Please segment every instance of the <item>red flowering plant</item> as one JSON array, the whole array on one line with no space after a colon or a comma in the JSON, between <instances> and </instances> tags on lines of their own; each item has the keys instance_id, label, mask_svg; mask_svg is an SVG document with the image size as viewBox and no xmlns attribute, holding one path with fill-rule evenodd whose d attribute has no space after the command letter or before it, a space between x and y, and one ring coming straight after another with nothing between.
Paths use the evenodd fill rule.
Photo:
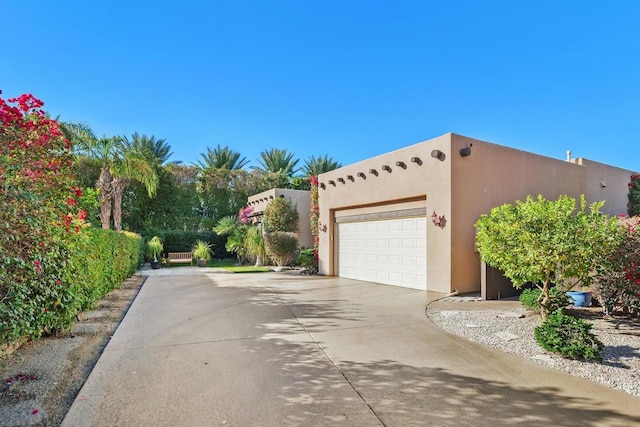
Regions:
<instances>
[{"instance_id":1,"label":"red flowering plant","mask_svg":"<svg viewBox=\"0 0 640 427\"><path fill-rule=\"evenodd\" d=\"M77 204L81 191L74 186L73 163L69 141L64 138L57 121L49 118L41 108L44 104L30 94L5 100L0 96L0 263L0 343L13 341L24 336L38 336L44 331L53 331L69 323L73 317L74 291L66 282L72 237L68 237L81 229L83 213L78 211Z\"/></svg>"},{"instance_id":2,"label":"red flowering plant","mask_svg":"<svg viewBox=\"0 0 640 427\"><path fill-rule=\"evenodd\" d=\"M253 213L254 209L252 206L246 206L244 207L239 209L238 218L238 219L242 224L246 224L250 222L250 214Z\"/></svg>"},{"instance_id":3,"label":"red flowering plant","mask_svg":"<svg viewBox=\"0 0 640 427\"><path fill-rule=\"evenodd\" d=\"M628 184L628 201L627 208L629 216L636 216L640 215L640 174L631 174L630 181Z\"/></svg>"},{"instance_id":4,"label":"red flowering plant","mask_svg":"<svg viewBox=\"0 0 640 427\"><path fill-rule=\"evenodd\" d=\"M594 294L603 307L605 314L611 314L617 310L634 317L640 317L640 216L630 217L620 216L618 220L621 226L620 231L619 241L614 251L607 256L595 262L595 277L593 281Z\"/></svg>"}]
</instances>

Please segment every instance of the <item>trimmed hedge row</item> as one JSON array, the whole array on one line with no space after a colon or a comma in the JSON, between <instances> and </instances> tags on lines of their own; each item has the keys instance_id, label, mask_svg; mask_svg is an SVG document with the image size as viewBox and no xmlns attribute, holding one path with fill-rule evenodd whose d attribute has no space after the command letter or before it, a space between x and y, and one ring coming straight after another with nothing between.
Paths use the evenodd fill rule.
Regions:
<instances>
[{"instance_id":1,"label":"trimmed hedge row","mask_svg":"<svg viewBox=\"0 0 640 427\"><path fill-rule=\"evenodd\" d=\"M225 249L226 237L217 235L214 231L202 231L198 232L192 231L170 230L156 230L155 233L163 241L164 252L163 256L170 252L190 252L197 241L199 240L207 242L211 247L215 258L225 258L234 256ZM149 239L154 236L148 236Z\"/></svg>"},{"instance_id":2,"label":"trimmed hedge row","mask_svg":"<svg viewBox=\"0 0 640 427\"><path fill-rule=\"evenodd\" d=\"M143 241L140 237L131 233L118 233L113 231L86 227L81 232L69 235L61 245L49 245L47 255L38 266L36 272L30 267L25 269L25 274L16 274L7 287L8 293L0 305L0 344L11 344L23 338L37 338L44 334L52 334L69 329L78 313L92 307L97 301L122 284L124 280L136 271L142 260Z\"/></svg>"}]
</instances>

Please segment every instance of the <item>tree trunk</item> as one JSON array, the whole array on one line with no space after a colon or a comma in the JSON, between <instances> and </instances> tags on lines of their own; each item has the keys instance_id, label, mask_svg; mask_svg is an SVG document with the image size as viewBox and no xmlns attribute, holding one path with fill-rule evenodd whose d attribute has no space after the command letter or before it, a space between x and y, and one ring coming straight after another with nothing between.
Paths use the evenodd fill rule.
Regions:
<instances>
[{"instance_id":1,"label":"tree trunk","mask_svg":"<svg viewBox=\"0 0 640 427\"><path fill-rule=\"evenodd\" d=\"M113 215L114 227L117 232L122 231L122 203L123 193L128 183L127 180L120 178L114 178L113 181Z\"/></svg>"},{"instance_id":2,"label":"tree trunk","mask_svg":"<svg viewBox=\"0 0 640 427\"><path fill-rule=\"evenodd\" d=\"M97 189L101 206L100 209L101 224L103 229L110 229L112 201L112 176L107 168L102 168L100 174L99 178L96 184Z\"/></svg>"},{"instance_id":3,"label":"tree trunk","mask_svg":"<svg viewBox=\"0 0 640 427\"><path fill-rule=\"evenodd\" d=\"M550 300L549 281L544 281L546 282L543 282L542 294L543 298L540 302L541 312L541 317L543 322L547 320L548 318L548 308Z\"/></svg>"}]
</instances>

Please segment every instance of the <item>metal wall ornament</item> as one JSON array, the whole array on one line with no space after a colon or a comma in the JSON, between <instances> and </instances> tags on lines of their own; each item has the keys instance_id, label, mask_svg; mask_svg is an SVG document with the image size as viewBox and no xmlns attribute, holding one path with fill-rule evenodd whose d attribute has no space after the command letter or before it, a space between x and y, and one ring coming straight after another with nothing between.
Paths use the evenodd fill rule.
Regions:
<instances>
[{"instance_id":1,"label":"metal wall ornament","mask_svg":"<svg viewBox=\"0 0 640 427\"><path fill-rule=\"evenodd\" d=\"M445 227L447 221L444 215L438 215L434 210L431 216L432 223L436 226L440 227L441 229Z\"/></svg>"}]
</instances>

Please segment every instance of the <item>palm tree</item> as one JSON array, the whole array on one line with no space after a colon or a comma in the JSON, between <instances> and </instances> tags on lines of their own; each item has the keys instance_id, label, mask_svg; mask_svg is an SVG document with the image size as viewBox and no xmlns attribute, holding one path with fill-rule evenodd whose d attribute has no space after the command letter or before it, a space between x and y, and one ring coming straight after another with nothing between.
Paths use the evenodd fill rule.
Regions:
<instances>
[{"instance_id":1,"label":"palm tree","mask_svg":"<svg viewBox=\"0 0 640 427\"><path fill-rule=\"evenodd\" d=\"M269 150L263 151L260 154L261 158L258 161L259 166L252 168L254 169L263 171L269 173L274 173L281 174L288 178L292 178L297 171L296 166L300 159L295 159L293 153L288 153L287 149L278 149L274 148Z\"/></svg>"},{"instance_id":2,"label":"palm tree","mask_svg":"<svg viewBox=\"0 0 640 427\"><path fill-rule=\"evenodd\" d=\"M249 163L245 156L241 158L241 154L238 152L233 150L227 146L222 147L219 143L214 149L207 147L207 153L201 153L202 160L198 160L195 165L201 169L217 169L236 170L244 168Z\"/></svg>"},{"instance_id":3,"label":"palm tree","mask_svg":"<svg viewBox=\"0 0 640 427\"><path fill-rule=\"evenodd\" d=\"M316 157L312 155L307 158L303 167L302 170L303 175L308 178L312 176L316 176L323 173L342 167L342 164L334 160L333 157L329 157L328 155L320 156Z\"/></svg>"},{"instance_id":4,"label":"palm tree","mask_svg":"<svg viewBox=\"0 0 640 427\"><path fill-rule=\"evenodd\" d=\"M137 181L143 184L147 191L149 197L153 197L157 190L159 182L158 165L159 160L155 153L149 147L142 145L138 146L130 145L125 138L117 138L117 143L115 148L113 161L111 163L113 210L113 215L114 227L116 231L122 231L122 199L124 191L129 184L133 181ZM164 157L168 158L165 153Z\"/></svg>"},{"instance_id":5,"label":"palm tree","mask_svg":"<svg viewBox=\"0 0 640 427\"><path fill-rule=\"evenodd\" d=\"M72 146L75 150L81 150L92 142L97 139L92 129L86 123L76 122L71 122L59 121L61 130L66 139L67 139L71 142Z\"/></svg>"},{"instance_id":6,"label":"palm tree","mask_svg":"<svg viewBox=\"0 0 640 427\"><path fill-rule=\"evenodd\" d=\"M130 140L126 137L124 137L124 141L128 149L137 150L141 152L146 151L150 152L157 161L159 165L163 165L168 162L169 158L174 154L170 151L172 147L167 143L165 139L156 139L153 134L150 138L146 135L139 135L138 132L134 132Z\"/></svg>"},{"instance_id":7,"label":"palm tree","mask_svg":"<svg viewBox=\"0 0 640 427\"><path fill-rule=\"evenodd\" d=\"M146 188L150 197L155 194L158 184L158 175L155 167L157 163L149 147L135 146L126 143L126 139L119 137L107 137L97 138L93 137L82 140L77 147L77 152L81 155L85 155L96 160L100 166L100 175L96 183L101 207L101 224L103 229L110 229L112 211L113 213L114 228L119 232L122 228L122 195L127 185L133 180L141 182Z\"/></svg>"}]
</instances>

